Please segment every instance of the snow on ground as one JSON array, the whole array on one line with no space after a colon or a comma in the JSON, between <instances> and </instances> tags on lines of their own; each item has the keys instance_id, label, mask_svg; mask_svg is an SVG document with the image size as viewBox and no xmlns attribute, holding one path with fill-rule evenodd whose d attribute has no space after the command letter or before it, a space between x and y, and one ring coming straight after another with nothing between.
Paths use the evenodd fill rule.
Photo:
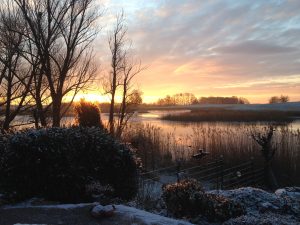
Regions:
<instances>
[{"instance_id":1,"label":"snow on ground","mask_svg":"<svg viewBox=\"0 0 300 225\"><path fill-rule=\"evenodd\" d=\"M90 214L90 210L98 203L70 204L48 205L44 205L38 206L30 205L30 201L25 203L16 205L11 205L0 208L0 216L2 210L2 217L0 220L0 224L9 224L5 219L3 215L10 215L18 214L19 218L14 221L10 224L14 224L22 222L27 222L24 224L37 224L37 222L43 223L49 219L49 224L70 224L69 221L86 221L86 224L98 224L99 219L97 223L92 223L91 220L94 220ZM102 220L100 224L107 225L116 224L120 224L151 225L193 225L190 223L182 220L178 220L158 215L148 212L131 207L123 205L115 205L116 209L115 216ZM77 225L85 224L84 222L82 223L78 223ZM27 215L22 216L25 211ZM5 220L4 222L1 222L1 219ZM38 221L37 221L39 217L42 218ZM73 213L76 212L76 215ZM13 221L15 218L12 218ZM54 219L57 218L57 221Z\"/></svg>"},{"instance_id":2,"label":"snow on ground","mask_svg":"<svg viewBox=\"0 0 300 225\"><path fill-rule=\"evenodd\" d=\"M277 212L285 210L289 213L298 215L300 217L300 187L294 187L279 189L273 193L268 192L261 189L249 187L244 187L238 189L217 191L219 190L208 191L211 193L218 194L224 196L242 204L247 210L247 213L254 214L260 213L266 211L270 211Z\"/></svg>"},{"instance_id":3,"label":"snow on ground","mask_svg":"<svg viewBox=\"0 0 300 225\"><path fill-rule=\"evenodd\" d=\"M47 225L45 224L27 224L16 223L16 224L13 225Z\"/></svg>"},{"instance_id":4,"label":"snow on ground","mask_svg":"<svg viewBox=\"0 0 300 225\"><path fill-rule=\"evenodd\" d=\"M263 207L273 206L274 208L278 208L282 203L279 198L275 195L271 193L265 191L261 189L253 188L249 187L246 187L237 189L229 190L219 190L221 191L216 190L208 191L211 193L221 195L225 197L229 198L241 204L247 209L247 213L254 214L255 214Z\"/></svg>"},{"instance_id":5,"label":"snow on ground","mask_svg":"<svg viewBox=\"0 0 300 225\"><path fill-rule=\"evenodd\" d=\"M208 193L221 195L240 203L246 209L246 215L226 221L223 225L251 225L255 224L262 225L275 225L279 224L286 225L300 225L300 187L293 187L278 189L274 194L260 189L247 187L237 189L229 190L216 190L208 191ZM94 225L99 224L99 220L92 218L90 214L91 210L98 203L70 204L48 205L34 205L34 199L17 205L9 205L0 207L0 225L23 224L60 224L65 225L69 224L84 225ZM124 205L115 205L116 209L114 216L100 221L102 225L134 225L170 225L190 225L191 223L182 220L178 220L162 216ZM203 223L209 224L207 221L203 220Z\"/></svg>"},{"instance_id":6,"label":"snow on ground","mask_svg":"<svg viewBox=\"0 0 300 225\"><path fill-rule=\"evenodd\" d=\"M116 205L116 213L120 213L121 214L130 216L133 221L142 222L148 225L154 224L161 225L193 225L190 223L185 221L172 219L151 213L145 211L130 207L122 205Z\"/></svg>"},{"instance_id":7,"label":"snow on ground","mask_svg":"<svg viewBox=\"0 0 300 225\"><path fill-rule=\"evenodd\" d=\"M29 200L18 204L12 205L6 205L1 208L4 209L11 209L28 208L43 208L48 209L52 208L57 209L64 209L68 210L69 209L82 208L88 206L94 206L98 204L99 203L89 203L71 204L65 204L47 205L32 205L32 201L33 203L36 199L34 198Z\"/></svg>"},{"instance_id":8,"label":"snow on ground","mask_svg":"<svg viewBox=\"0 0 300 225\"><path fill-rule=\"evenodd\" d=\"M227 221L222 225L299 225L300 221L289 215L284 215L272 213L266 213L258 216L250 215L246 215L233 219Z\"/></svg>"},{"instance_id":9,"label":"snow on ground","mask_svg":"<svg viewBox=\"0 0 300 225\"><path fill-rule=\"evenodd\" d=\"M209 192L214 194L218 194L226 197L238 202L245 207L247 214L243 216L237 218L231 219L223 224L230 225L249 225L256 224L261 225L266 224L271 225L275 225L279 224L284 225L300 225L300 187L294 187L279 189L274 193L270 193L260 189L248 187L238 189L220 191L214 190Z\"/></svg>"}]
</instances>

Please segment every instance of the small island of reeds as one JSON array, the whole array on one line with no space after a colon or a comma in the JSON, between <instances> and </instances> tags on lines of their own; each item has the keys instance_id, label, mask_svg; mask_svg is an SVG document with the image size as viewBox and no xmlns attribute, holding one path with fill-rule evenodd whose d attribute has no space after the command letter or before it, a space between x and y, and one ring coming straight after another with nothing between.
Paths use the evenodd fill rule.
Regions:
<instances>
[{"instance_id":1,"label":"small island of reeds","mask_svg":"<svg viewBox=\"0 0 300 225\"><path fill-rule=\"evenodd\" d=\"M211 122L215 122L213 121L220 122L220 121L227 122L256 122L263 121L286 122L290 122L300 117L300 111L288 111L266 110L257 111L255 110L233 110L221 108L206 108L204 109L199 109L191 110L190 112L186 112L178 114L169 114L162 117L163 120L177 121L190 122L205 122L203 121Z\"/></svg>"}]
</instances>

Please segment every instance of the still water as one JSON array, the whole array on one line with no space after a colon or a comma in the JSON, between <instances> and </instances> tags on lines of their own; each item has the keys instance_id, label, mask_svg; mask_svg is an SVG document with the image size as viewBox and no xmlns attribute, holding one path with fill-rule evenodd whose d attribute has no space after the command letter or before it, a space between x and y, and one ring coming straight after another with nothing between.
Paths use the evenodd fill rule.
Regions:
<instances>
[{"instance_id":1,"label":"still water","mask_svg":"<svg viewBox=\"0 0 300 225\"><path fill-rule=\"evenodd\" d=\"M159 142L163 152L159 153L162 158L168 155L174 160L179 158L189 160L194 153L199 149L203 149L210 153L210 157L214 158L223 155L225 161L230 164L235 165L251 158L254 157L257 163L261 165L262 159L260 146L251 138L251 134L256 133L262 133L268 124L264 123L218 122L201 122L197 123L179 122L161 120L161 116L172 113L175 114L187 111L150 111L146 113L135 114L130 120L128 132L129 136L133 136L140 132L151 134L154 139ZM284 185L300 185L300 120L296 120L288 124L279 124L276 128L272 142L276 152L273 163L275 172ZM74 117L66 117L62 119L62 125L68 126L74 123ZM24 123L30 119L24 116L18 118L18 123ZM108 119L108 115L103 113L101 116L103 123L107 123ZM22 127L27 128L33 125L27 125Z\"/></svg>"}]
</instances>

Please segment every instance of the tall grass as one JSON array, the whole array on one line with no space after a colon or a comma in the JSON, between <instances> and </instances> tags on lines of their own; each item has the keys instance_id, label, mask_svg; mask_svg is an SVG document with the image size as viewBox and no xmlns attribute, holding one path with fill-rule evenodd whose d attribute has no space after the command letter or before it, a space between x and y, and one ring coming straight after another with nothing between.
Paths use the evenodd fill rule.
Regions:
<instances>
[{"instance_id":1,"label":"tall grass","mask_svg":"<svg viewBox=\"0 0 300 225\"><path fill-rule=\"evenodd\" d=\"M251 133L255 132L261 133L265 131L266 127L262 125L255 125L251 126L246 124L230 124L210 123L208 124L199 124L191 125L192 132L190 134L178 135L175 130L172 132L164 132L163 129L149 124L133 124L129 126L125 133L124 140L131 142L135 147L139 149L138 152L146 169L155 169L167 166L178 159L182 159L192 163L192 155L196 153L198 149L203 149L209 152L209 156L201 160L193 163L204 163L204 161L219 157L223 154L226 166L232 166L248 160L254 156L256 165L262 165L263 160L260 147L251 137ZM300 161L300 131L291 129L288 125L277 126L272 142L277 149L275 155L273 163L274 170L279 179L283 184L288 185L300 184L300 178L298 175L300 171L299 163Z\"/></svg>"}]
</instances>

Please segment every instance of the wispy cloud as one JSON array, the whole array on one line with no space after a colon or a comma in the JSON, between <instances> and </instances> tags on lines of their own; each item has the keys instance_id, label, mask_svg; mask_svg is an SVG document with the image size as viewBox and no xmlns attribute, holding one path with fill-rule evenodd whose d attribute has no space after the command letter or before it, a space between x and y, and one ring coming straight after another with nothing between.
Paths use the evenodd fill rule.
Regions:
<instances>
[{"instance_id":1,"label":"wispy cloud","mask_svg":"<svg viewBox=\"0 0 300 225\"><path fill-rule=\"evenodd\" d=\"M281 46L263 41L257 40L248 40L240 43L236 43L229 45L212 49L212 50L222 54L253 54L258 56L263 55L264 55L286 54L295 52L299 52L299 49L295 47Z\"/></svg>"},{"instance_id":2,"label":"wispy cloud","mask_svg":"<svg viewBox=\"0 0 300 225\"><path fill-rule=\"evenodd\" d=\"M280 84L282 91L294 96L292 100L300 100L300 90L295 87L295 83L299 82L300 66L300 0L243 0L239 1L231 0L215 0L209 1L189 0L185 1L179 0L150 1L128 0L107 0L108 12L113 13L124 7L128 22L128 34L131 38L137 54L145 64L149 65L149 69L143 72L139 80L141 87L146 95L152 96L164 94L166 90L173 92L186 88L186 91L193 91L199 95L215 95L219 94L236 95L233 91L244 94L243 89L257 91L258 86L269 85L270 95L279 90L270 83ZM96 51L105 52L105 45L101 39ZM241 90L229 88L235 86Z\"/></svg>"},{"instance_id":3,"label":"wispy cloud","mask_svg":"<svg viewBox=\"0 0 300 225\"><path fill-rule=\"evenodd\" d=\"M283 88L289 86L296 86L300 88L300 75L293 75L283 78L271 78L257 79L252 81L248 81L241 83L235 83L227 84L222 86L214 87L217 88L224 89L229 88L227 89L236 88L245 88L262 87L266 88L275 87L279 87Z\"/></svg>"}]
</instances>

